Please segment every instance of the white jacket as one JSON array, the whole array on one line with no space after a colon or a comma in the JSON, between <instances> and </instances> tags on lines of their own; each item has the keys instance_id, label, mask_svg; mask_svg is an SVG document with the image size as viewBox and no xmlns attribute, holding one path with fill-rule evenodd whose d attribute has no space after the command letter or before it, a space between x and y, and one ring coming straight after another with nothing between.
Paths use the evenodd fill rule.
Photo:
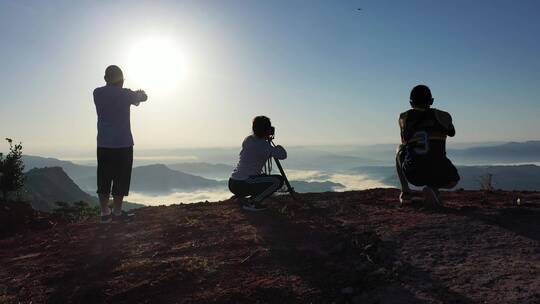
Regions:
<instances>
[{"instance_id":1,"label":"white jacket","mask_svg":"<svg viewBox=\"0 0 540 304\"><path fill-rule=\"evenodd\" d=\"M239 156L239 161L236 167L231 174L231 178L235 180L246 180L251 176L260 175L265 164L270 157L274 157L278 159L282 160L287 158L287 151L280 145L274 147L266 140L258 137L254 135L250 135L244 139Z\"/></svg>"}]
</instances>

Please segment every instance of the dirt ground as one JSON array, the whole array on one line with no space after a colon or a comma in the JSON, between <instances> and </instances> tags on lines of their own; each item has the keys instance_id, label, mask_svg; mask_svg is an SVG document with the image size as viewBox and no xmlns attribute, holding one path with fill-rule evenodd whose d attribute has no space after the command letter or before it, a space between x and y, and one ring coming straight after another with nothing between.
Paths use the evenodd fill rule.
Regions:
<instances>
[{"instance_id":1,"label":"dirt ground","mask_svg":"<svg viewBox=\"0 0 540 304\"><path fill-rule=\"evenodd\" d=\"M98 224L95 219L75 224L60 224L39 230L26 231L0 239L0 303L319 303L540 303L540 193L458 191L444 193L445 207L437 210L419 204L400 208L397 204L398 191L389 188L339 193L304 194L300 198L313 204L314 208L292 202L288 196L272 198L270 210L253 214L241 211L233 201L142 208L136 211L135 221L127 224Z\"/></svg>"}]
</instances>

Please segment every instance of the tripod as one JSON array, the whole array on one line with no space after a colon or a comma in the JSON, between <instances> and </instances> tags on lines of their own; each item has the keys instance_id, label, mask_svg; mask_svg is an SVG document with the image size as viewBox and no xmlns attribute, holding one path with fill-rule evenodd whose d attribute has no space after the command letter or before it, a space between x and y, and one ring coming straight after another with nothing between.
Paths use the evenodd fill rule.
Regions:
<instances>
[{"instance_id":1,"label":"tripod","mask_svg":"<svg viewBox=\"0 0 540 304\"><path fill-rule=\"evenodd\" d=\"M297 196L296 197L296 192L292 186L291 185L279 160L275 157L273 157L274 161L276 164L280 172L280 173L284 180L284 182L287 188L287 190L290 194L293 199L298 201L299 200ZM269 139L270 144L274 147L276 146L273 141L273 137Z\"/></svg>"}]
</instances>

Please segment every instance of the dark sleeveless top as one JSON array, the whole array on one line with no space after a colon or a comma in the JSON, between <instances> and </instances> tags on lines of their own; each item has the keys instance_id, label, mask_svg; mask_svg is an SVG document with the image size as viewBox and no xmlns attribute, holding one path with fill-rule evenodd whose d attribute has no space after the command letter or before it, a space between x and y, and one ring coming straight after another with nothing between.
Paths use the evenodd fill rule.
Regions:
<instances>
[{"instance_id":1,"label":"dark sleeveless top","mask_svg":"<svg viewBox=\"0 0 540 304\"><path fill-rule=\"evenodd\" d=\"M435 109L430 108L426 109L419 109L415 108L401 114L399 120L402 143L405 147L409 158L432 159L437 159L446 157L446 136L454 137L455 133L455 129L452 123L452 119L449 113Z\"/></svg>"}]
</instances>

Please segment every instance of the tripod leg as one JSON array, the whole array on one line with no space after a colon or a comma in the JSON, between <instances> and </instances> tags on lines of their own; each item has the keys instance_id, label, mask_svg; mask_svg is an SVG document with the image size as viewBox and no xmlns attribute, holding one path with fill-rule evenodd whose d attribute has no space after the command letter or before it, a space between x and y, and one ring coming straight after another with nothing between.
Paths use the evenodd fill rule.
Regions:
<instances>
[{"instance_id":1,"label":"tripod leg","mask_svg":"<svg viewBox=\"0 0 540 304\"><path fill-rule=\"evenodd\" d=\"M274 160L279 170L281 175L284 179L284 182L287 187L287 189L293 197L295 192L294 189L291 185L286 175L280 162L277 158L274 158Z\"/></svg>"},{"instance_id":2,"label":"tripod leg","mask_svg":"<svg viewBox=\"0 0 540 304\"><path fill-rule=\"evenodd\" d=\"M314 207L310 202L302 200L298 197L296 192L290 183L280 162L277 158L274 158L274 159L279 170L284 180L284 182L291 197L295 201L307 204L310 208L314 209Z\"/></svg>"},{"instance_id":3,"label":"tripod leg","mask_svg":"<svg viewBox=\"0 0 540 304\"><path fill-rule=\"evenodd\" d=\"M302 200L298 198L297 194L292 186L289 181L281 164L279 160L280 159L278 159L274 157L274 160L284 180L284 182L287 187L287 189L293 199L294 200L298 202L302 202ZM310 208L314 208L312 204L308 202L304 202L304 203L308 204ZM272 140L270 140L271 145L275 147L275 145Z\"/></svg>"}]
</instances>

